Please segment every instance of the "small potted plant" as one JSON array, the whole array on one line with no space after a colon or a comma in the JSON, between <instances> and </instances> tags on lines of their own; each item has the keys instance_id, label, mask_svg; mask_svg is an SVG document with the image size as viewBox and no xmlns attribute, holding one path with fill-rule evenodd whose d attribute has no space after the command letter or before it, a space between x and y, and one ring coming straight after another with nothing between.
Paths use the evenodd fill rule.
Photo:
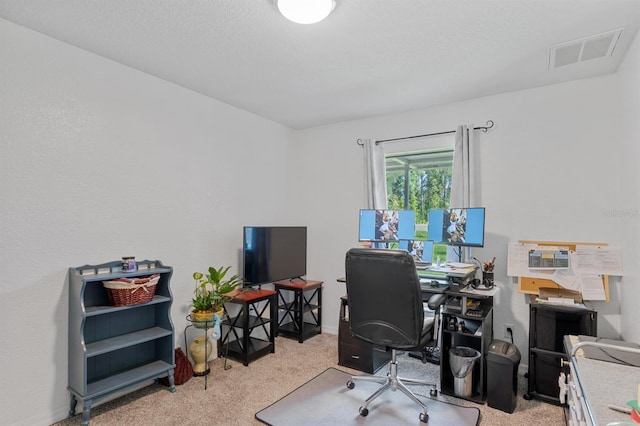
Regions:
<instances>
[{"instance_id":1,"label":"small potted plant","mask_svg":"<svg viewBox=\"0 0 640 426\"><path fill-rule=\"evenodd\" d=\"M192 306L191 317L194 327L201 328L212 328L214 323L214 317L216 313L221 319L224 311L224 304L233 298L237 294L236 289L242 284L242 280L236 274L226 279L225 278L231 266L223 266L219 268L209 267L207 275L200 272L194 272L193 276L195 283L194 296L192 300Z\"/></svg>"}]
</instances>

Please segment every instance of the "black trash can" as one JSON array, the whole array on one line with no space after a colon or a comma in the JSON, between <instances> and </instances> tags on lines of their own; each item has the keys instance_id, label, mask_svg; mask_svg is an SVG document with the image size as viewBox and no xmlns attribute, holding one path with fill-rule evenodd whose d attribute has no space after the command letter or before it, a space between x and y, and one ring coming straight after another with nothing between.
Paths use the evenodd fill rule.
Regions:
<instances>
[{"instance_id":1,"label":"black trash can","mask_svg":"<svg viewBox=\"0 0 640 426\"><path fill-rule=\"evenodd\" d=\"M517 403L517 374L521 356L517 347L512 343L500 340L494 340L490 344L486 359L487 365L487 401L489 406L508 413L514 413Z\"/></svg>"}]
</instances>

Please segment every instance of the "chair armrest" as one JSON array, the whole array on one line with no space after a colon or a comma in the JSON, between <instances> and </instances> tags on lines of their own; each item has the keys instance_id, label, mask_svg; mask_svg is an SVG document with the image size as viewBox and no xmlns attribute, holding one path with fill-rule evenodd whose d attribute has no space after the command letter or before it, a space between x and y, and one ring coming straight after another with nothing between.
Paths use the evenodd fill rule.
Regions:
<instances>
[{"instance_id":1,"label":"chair armrest","mask_svg":"<svg viewBox=\"0 0 640 426\"><path fill-rule=\"evenodd\" d=\"M433 294L429 299L427 303L428 303L429 310L430 309L435 311L435 310L439 309L439 307L445 303L447 296L446 294Z\"/></svg>"}]
</instances>

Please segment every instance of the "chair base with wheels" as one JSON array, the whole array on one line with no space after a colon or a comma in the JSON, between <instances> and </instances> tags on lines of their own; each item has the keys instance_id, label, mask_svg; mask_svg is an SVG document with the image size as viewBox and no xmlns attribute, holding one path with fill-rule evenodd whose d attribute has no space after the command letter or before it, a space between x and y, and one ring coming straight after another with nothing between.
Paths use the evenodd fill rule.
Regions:
<instances>
[{"instance_id":1,"label":"chair base with wheels","mask_svg":"<svg viewBox=\"0 0 640 426\"><path fill-rule=\"evenodd\" d=\"M392 358L390 362L388 375L384 376L354 376L348 381L346 385L349 390L355 388L355 381L365 381L378 383L383 385L379 389L365 400L364 405L360 407L359 411L360 415L364 417L368 415L368 406L379 396L388 390L395 391L399 389L401 391L422 408L423 412L419 416L420 422L428 423L429 418L427 405L422 402L406 385L414 385L431 386L430 395L434 398L438 393L436 384L422 380L398 377L397 370L396 350L392 348Z\"/></svg>"}]
</instances>

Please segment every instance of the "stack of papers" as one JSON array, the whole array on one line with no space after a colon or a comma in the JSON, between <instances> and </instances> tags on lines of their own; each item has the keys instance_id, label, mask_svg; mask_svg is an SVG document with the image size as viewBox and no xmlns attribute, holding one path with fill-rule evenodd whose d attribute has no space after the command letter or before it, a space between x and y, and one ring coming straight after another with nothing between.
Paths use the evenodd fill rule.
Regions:
<instances>
[{"instance_id":1,"label":"stack of papers","mask_svg":"<svg viewBox=\"0 0 640 426\"><path fill-rule=\"evenodd\" d=\"M455 268L474 268L475 266L474 264L457 262L448 262L444 265L449 266Z\"/></svg>"},{"instance_id":2,"label":"stack of papers","mask_svg":"<svg viewBox=\"0 0 640 426\"><path fill-rule=\"evenodd\" d=\"M543 304L557 305L562 306L567 306L586 309L586 306L582 303L576 303L573 299L561 298L553 298L551 297L547 299L535 298L536 302Z\"/></svg>"},{"instance_id":3,"label":"stack of papers","mask_svg":"<svg viewBox=\"0 0 640 426\"><path fill-rule=\"evenodd\" d=\"M431 271L442 272L453 275L458 276L465 276L475 270L475 266L472 264L461 263L455 262L449 262L438 267L434 265L433 267L427 268Z\"/></svg>"}]
</instances>

